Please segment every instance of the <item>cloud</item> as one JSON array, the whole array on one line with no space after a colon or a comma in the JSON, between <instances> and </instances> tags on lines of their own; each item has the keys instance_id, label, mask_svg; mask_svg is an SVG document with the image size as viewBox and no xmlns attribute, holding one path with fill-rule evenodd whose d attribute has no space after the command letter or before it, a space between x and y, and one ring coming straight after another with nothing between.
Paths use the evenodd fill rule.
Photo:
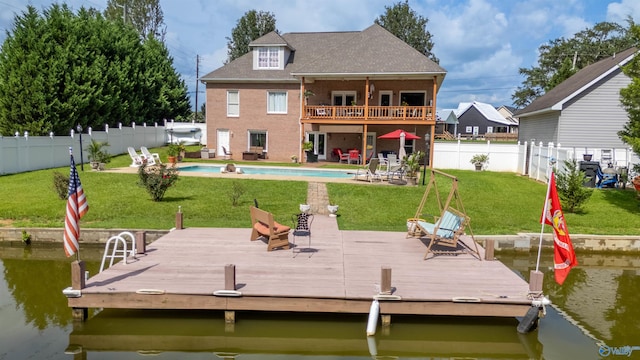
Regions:
<instances>
[{"instance_id":1,"label":"cloud","mask_svg":"<svg viewBox=\"0 0 640 360\"><path fill-rule=\"evenodd\" d=\"M640 18L640 3L636 0L623 0L620 2L613 2L607 5L607 21L618 22L616 23L624 24L628 16L630 16L636 20Z\"/></svg>"}]
</instances>

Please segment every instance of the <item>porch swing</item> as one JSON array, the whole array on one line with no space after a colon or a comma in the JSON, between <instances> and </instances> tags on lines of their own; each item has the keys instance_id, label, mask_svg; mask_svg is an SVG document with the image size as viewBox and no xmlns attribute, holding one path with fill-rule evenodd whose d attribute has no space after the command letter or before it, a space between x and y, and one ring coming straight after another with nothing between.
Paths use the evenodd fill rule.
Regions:
<instances>
[{"instance_id":1,"label":"porch swing","mask_svg":"<svg viewBox=\"0 0 640 360\"><path fill-rule=\"evenodd\" d=\"M467 215L458 192L458 178L431 168L430 178L424 194L414 217L407 220L407 238L412 237L422 238L427 237L430 241L423 259L427 259L430 253L434 255L455 255L468 253L482 261L470 224L470 219ZM442 182L450 179L451 188L445 201L443 202L438 186L438 182ZM429 215L429 221L425 219L424 209L425 205L430 206L432 211L438 215ZM465 229L468 229L469 234L465 239L461 239L465 234ZM430 195L435 198L436 203L431 205ZM472 243L473 249L469 243L469 239Z\"/></svg>"}]
</instances>

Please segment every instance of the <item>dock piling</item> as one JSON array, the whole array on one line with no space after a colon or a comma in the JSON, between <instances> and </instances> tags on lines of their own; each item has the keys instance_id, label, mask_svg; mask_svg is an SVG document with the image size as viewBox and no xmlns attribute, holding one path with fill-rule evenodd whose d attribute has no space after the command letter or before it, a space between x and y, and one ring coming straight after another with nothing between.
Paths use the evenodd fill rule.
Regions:
<instances>
[{"instance_id":1,"label":"dock piling","mask_svg":"<svg viewBox=\"0 0 640 360\"><path fill-rule=\"evenodd\" d=\"M544 275L543 273L539 271L532 270L530 271L529 292L532 293L541 293L543 288L543 283Z\"/></svg>"},{"instance_id":2,"label":"dock piling","mask_svg":"<svg viewBox=\"0 0 640 360\"><path fill-rule=\"evenodd\" d=\"M485 242L485 260L493 261L495 259L494 255L495 241L491 239L487 239Z\"/></svg>"},{"instance_id":3,"label":"dock piling","mask_svg":"<svg viewBox=\"0 0 640 360\"><path fill-rule=\"evenodd\" d=\"M135 233L136 248L136 254L145 254L146 250L146 232L142 231L139 231Z\"/></svg>"},{"instance_id":4,"label":"dock piling","mask_svg":"<svg viewBox=\"0 0 640 360\"><path fill-rule=\"evenodd\" d=\"M381 279L380 294L389 295L391 294L391 270L393 270L389 267L382 267L381 272Z\"/></svg>"}]
</instances>

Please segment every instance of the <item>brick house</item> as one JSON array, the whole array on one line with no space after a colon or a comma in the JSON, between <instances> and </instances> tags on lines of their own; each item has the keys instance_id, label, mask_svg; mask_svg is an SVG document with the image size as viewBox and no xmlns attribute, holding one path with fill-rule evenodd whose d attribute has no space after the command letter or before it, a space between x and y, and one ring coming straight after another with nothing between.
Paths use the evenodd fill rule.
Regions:
<instances>
[{"instance_id":1,"label":"brick house","mask_svg":"<svg viewBox=\"0 0 640 360\"><path fill-rule=\"evenodd\" d=\"M375 23L363 31L341 32L286 33L282 35L272 32L252 42L249 53L211 72L200 79L206 86L207 147L216 149L218 154L224 154L222 147L233 153L233 158L240 158L242 153L258 147L262 148L264 157L277 161L289 161L294 154L304 160L302 145L305 141L313 142L313 151L319 160L335 160L335 149L358 149L365 158L383 151L398 151L398 141L377 139L379 135L401 129L433 141L435 119L436 95L446 75L446 70ZM425 149L425 141L406 141L406 153Z\"/></svg>"}]
</instances>

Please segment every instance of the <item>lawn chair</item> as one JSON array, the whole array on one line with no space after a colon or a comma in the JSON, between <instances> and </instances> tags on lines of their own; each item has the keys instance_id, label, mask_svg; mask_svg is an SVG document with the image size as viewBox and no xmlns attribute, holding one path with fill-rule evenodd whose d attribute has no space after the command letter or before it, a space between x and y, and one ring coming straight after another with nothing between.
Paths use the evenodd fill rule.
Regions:
<instances>
[{"instance_id":1,"label":"lawn chair","mask_svg":"<svg viewBox=\"0 0 640 360\"><path fill-rule=\"evenodd\" d=\"M158 165L162 163L161 161L158 153L150 153L146 146L141 146L140 149L142 154L143 160L147 161L147 165Z\"/></svg>"},{"instance_id":2,"label":"lawn chair","mask_svg":"<svg viewBox=\"0 0 640 360\"><path fill-rule=\"evenodd\" d=\"M378 170L379 158L372 158L368 165L363 168L359 168L356 173L354 179L357 180L362 180L372 182L375 180L382 181L381 175L377 172Z\"/></svg>"},{"instance_id":3,"label":"lawn chair","mask_svg":"<svg viewBox=\"0 0 640 360\"><path fill-rule=\"evenodd\" d=\"M311 225L315 216L304 212L293 216L294 227L292 232L293 238L292 248L293 256L294 257L301 252L310 252L309 258L315 250L313 250L310 245L311 243ZM296 245L296 237L308 237L308 244L307 248L303 249Z\"/></svg>"},{"instance_id":4,"label":"lawn chair","mask_svg":"<svg viewBox=\"0 0 640 360\"><path fill-rule=\"evenodd\" d=\"M232 157L232 152L227 150L228 149L224 146L222 146L224 157L224 159L231 159Z\"/></svg>"},{"instance_id":5,"label":"lawn chair","mask_svg":"<svg viewBox=\"0 0 640 360\"><path fill-rule=\"evenodd\" d=\"M607 187L612 188L616 187L619 181L617 172L613 168L610 163L610 166L603 171L598 165L596 176L597 180L596 185L597 188L603 188Z\"/></svg>"},{"instance_id":6,"label":"lawn chair","mask_svg":"<svg viewBox=\"0 0 640 360\"><path fill-rule=\"evenodd\" d=\"M407 237L427 237L430 241L423 259L427 259L430 253L434 255L469 253L481 260L477 244L471 230L470 219L465 213L458 191L458 178L432 169L430 179L420 204L414 217L407 220ZM442 202L437 185L436 174L451 180L451 188L446 200ZM430 215L428 221L422 212L431 192L434 194L437 202L438 215ZM467 228L470 233L470 237L475 249L470 248L465 242L460 240Z\"/></svg>"},{"instance_id":7,"label":"lawn chair","mask_svg":"<svg viewBox=\"0 0 640 360\"><path fill-rule=\"evenodd\" d=\"M130 167L138 167L142 165L143 164L143 160L133 147L128 147L128 152L132 160L132 165L131 163Z\"/></svg>"}]
</instances>

